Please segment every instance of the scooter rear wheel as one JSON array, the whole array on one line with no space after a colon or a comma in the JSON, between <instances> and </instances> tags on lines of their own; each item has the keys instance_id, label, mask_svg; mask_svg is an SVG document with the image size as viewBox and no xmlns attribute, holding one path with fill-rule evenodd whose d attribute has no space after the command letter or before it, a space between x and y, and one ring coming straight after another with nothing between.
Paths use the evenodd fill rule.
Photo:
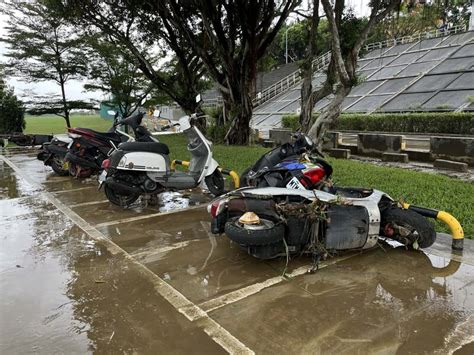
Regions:
<instances>
[{"instance_id":1,"label":"scooter rear wheel","mask_svg":"<svg viewBox=\"0 0 474 355\"><path fill-rule=\"evenodd\" d=\"M213 173L205 178L205 182L207 187L211 193L215 196L217 196L222 195L225 191L225 181L223 176L219 169L216 169Z\"/></svg>"},{"instance_id":2,"label":"scooter rear wheel","mask_svg":"<svg viewBox=\"0 0 474 355\"><path fill-rule=\"evenodd\" d=\"M404 244L411 245L416 241L420 248L426 248L432 245L436 239L436 233L432 224L423 216L413 211L396 208L389 208L382 212L381 219L381 230L382 234L392 239L394 239Z\"/></svg>"},{"instance_id":3,"label":"scooter rear wheel","mask_svg":"<svg viewBox=\"0 0 474 355\"><path fill-rule=\"evenodd\" d=\"M135 194L125 195L116 193L114 190L109 187L110 186L105 185L104 187L104 191L106 196L110 202L118 206L123 207L128 207L136 201L139 197L139 195Z\"/></svg>"},{"instance_id":4,"label":"scooter rear wheel","mask_svg":"<svg viewBox=\"0 0 474 355\"><path fill-rule=\"evenodd\" d=\"M61 176L65 176L69 175L69 171L68 166L64 160L55 155L51 158L51 167L55 173Z\"/></svg>"},{"instance_id":5,"label":"scooter rear wheel","mask_svg":"<svg viewBox=\"0 0 474 355\"><path fill-rule=\"evenodd\" d=\"M235 217L230 219L225 225L225 233L231 240L241 245L248 246L262 246L281 242L283 240L285 233L285 228L283 224L277 224L269 219L261 218L260 221L260 225L254 226L246 226L238 221L240 217Z\"/></svg>"},{"instance_id":6,"label":"scooter rear wheel","mask_svg":"<svg viewBox=\"0 0 474 355\"><path fill-rule=\"evenodd\" d=\"M86 178L90 177L93 173L94 172L93 169L80 167L77 165L71 162L69 162L69 174L75 177L82 178Z\"/></svg>"}]
</instances>

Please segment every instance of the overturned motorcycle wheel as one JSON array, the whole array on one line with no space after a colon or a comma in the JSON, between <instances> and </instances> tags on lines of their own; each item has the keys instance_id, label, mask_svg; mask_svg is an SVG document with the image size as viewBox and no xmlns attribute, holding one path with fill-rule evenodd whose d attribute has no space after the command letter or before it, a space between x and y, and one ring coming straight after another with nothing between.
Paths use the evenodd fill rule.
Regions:
<instances>
[{"instance_id":1,"label":"overturned motorcycle wheel","mask_svg":"<svg viewBox=\"0 0 474 355\"><path fill-rule=\"evenodd\" d=\"M225 181L223 176L219 169L216 169L212 174L206 177L205 178L205 183L210 192L215 196L219 196L223 194L225 191Z\"/></svg>"},{"instance_id":2,"label":"overturned motorcycle wheel","mask_svg":"<svg viewBox=\"0 0 474 355\"><path fill-rule=\"evenodd\" d=\"M283 240L285 232L284 224L275 224L272 220L261 218L259 225L245 225L239 222L239 217L231 218L231 219L225 224L225 232L228 237L235 242L241 245L250 246L259 246L277 243Z\"/></svg>"},{"instance_id":3,"label":"overturned motorcycle wheel","mask_svg":"<svg viewBox=\"0 0 474 355\"><path fill-rule=\"evenodd\" d=\"M86 178L90 177L93 173L94 172L93 169L89 168L80 167L77 165L71 162L69 162L69 174L75 177L80 178Z\"/></svg>"},{"instance_id":4,"label":"overturned motorcycle wheel","mask_svg":"<svg viewBox=\"0 0 474 355\"><path fill-rule=\"evenodd\" d=\"M70 174L69 171L69 167L67 162L55 155L51 158L51 167L56 174L62 176L66 176Z\"/></svg>"},{"instance_id":5,"label":"overturned motorcycle wheel","mask_svg":"<svg viewBox=\"0 0 474 355\"><path fill-rule=\"evenodd\" d=\"M416 241L420 248L426 248L430 246L435 242L436 234L434 227L425 217L413 211L400 209L401 208L390 208L382 212L381 221L381 234L405 244L413 245Z\"/></svg>"},{"instance_id":6,"label":"overturned motorcycle wheel","mask_svg":"<svg viewBox=\"0 0 474 355\"><path fill-rule=\"evenodd\" d=\"M104 187L104 191L106 196L110 202L118 206L123 207L128 207L136 201L139 197L140 196L136 194L132 194L126 195L116 193L113 189L106 185Z\"/></svg>"}]
</instances>

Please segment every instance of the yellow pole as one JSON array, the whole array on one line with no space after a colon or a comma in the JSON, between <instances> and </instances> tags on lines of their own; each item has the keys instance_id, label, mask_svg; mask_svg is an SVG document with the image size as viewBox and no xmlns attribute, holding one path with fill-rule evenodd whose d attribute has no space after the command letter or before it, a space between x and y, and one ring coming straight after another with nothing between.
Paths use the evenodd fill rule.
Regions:
<instances>
[{"instance_id":1,"label":"yellow pole","mask_svg":"<svg viewBox=\"0 0 474 355\"><path fill-rule=\"evenodd\" d=\"M462 226L456 218L450 214L444 211L440 211L409 205L411 204L403 203L402 205L404 209L410 209L426 217L434 218L446 224L450 229L451 235L453 240L452 244L452 248L462 250L463 248L464 232Z\"/></svg>"}]
</instances>

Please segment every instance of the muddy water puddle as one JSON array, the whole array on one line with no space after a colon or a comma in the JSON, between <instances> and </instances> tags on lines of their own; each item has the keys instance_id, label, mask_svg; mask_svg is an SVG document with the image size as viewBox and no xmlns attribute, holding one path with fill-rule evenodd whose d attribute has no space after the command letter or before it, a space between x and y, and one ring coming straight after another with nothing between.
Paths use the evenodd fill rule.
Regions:
<instances>
[{"instance_id":1,"label":"muddy water puddle","mask_svg":"<svg viewBox=\"0 0 474 355\"><path fill-rule=\"evenodd\" d=\"M1 161L0 162L0 199L10 199L34 195L41 190L27 183L23 179L18 179L13 170L8 165Z\"/></svg>"},{"instance_id":2,"label":"muddy water puddle","mask_svg":"<svg viewBox=\"0 0 474 355\"><path fill-rule=\"evenodd\" d=\"M1 228L3 232L0 241L0 287L2 294L0 302L0 353L83 353L94 351L101 353L148 353L165 352L192 353L197 345L204 353L222 353L222 349L204 333L189 322L156 293L152 284L137 272L135 268L121 257L111 255L102 247L97 245L61 213L48 204L37 199L11 200L7 216L2 214Z\"/></svg>"},{"instance_id":3,"label":"muddy water puddle","mask_svg":"<svg viewBox=\"0 0 474 355\"><path fill-rule=\"evenodd\" d=\"M295 353L422 353L445 349L444 338L455 336L456 327L471 317L474 311L473 299L474 285L465 282L469 279L474 279L474 268L441 258L429 256L422 253L411 253L404 250L376 250L339 263L310 275L306 275L264 290L258 294L230 306L233 310L225 309L214 311L211 315L230 331L240 334L242 340L257 352L269 353L273 351ZM244 325L250 322L255 326L246 330ZM468 344L469 339L463 338Z\"/></svg>"}]
</instances>

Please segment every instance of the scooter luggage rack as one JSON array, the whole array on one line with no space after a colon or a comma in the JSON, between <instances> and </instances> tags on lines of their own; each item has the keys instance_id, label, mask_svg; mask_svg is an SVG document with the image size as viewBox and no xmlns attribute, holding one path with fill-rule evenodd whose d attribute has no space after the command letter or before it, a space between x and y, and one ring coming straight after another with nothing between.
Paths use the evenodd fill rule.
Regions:
<instances>
[{"instance_id":1,"label":"scooter luggage rack","mask_svg":"<svg viewBox=\"0 0 474 355\"><path fill-rule=\"evenodd\" d=\"M234 187L237 190L240 186L240 178L238 174L234 171L232 170L223 169L219 167L219 169L221 173L229 176L233 179ZM176 165L180 165L186 167L190 166L190 162L188 161L177 160L173 160L170 167L173 172L176 168Z\"/></svg>"}]
</instances>

